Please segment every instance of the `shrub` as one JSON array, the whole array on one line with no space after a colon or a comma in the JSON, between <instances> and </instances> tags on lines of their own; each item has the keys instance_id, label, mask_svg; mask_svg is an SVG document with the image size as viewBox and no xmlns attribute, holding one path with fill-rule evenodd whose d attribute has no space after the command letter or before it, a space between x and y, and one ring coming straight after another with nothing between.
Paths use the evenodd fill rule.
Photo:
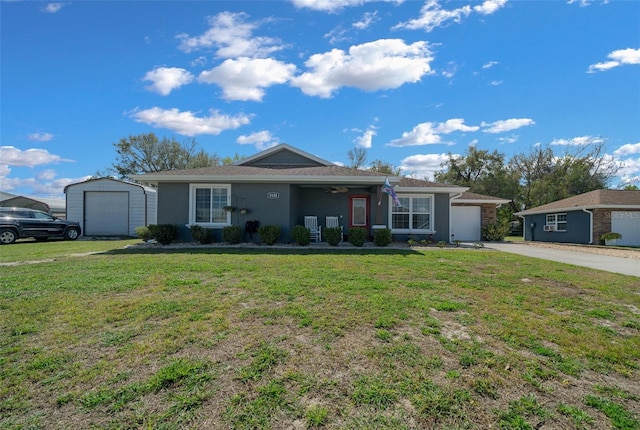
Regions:
<instances>
[{"instance_id":1,"label":"shrub","mask_svg":"<svg viewBox=\"0 0 640 430\"><path fill-rule=\"evenodd\" d=\"M509 230L509 223L501 221L497 221L486 225L481 228L482 234L484 240L493 241L500 241L504 239L507 234Z\"/></svg>"},{"instance_id":2,"label":"shrub","mask_svg":"<svg viewBox=\"0 0 640 430\"><path fill-rule=\"evenodd\" d=\"M151 232L147 226L139 226L141 227L136 227L135 230L137 234L140 239L146 242L154 238L153 237L151 233Z\"/></svg>"},{"instance_id":3,"label":"shrub","mask_svg":"<svg viewBox=\"0 0 640 430\"><path fill-rule=\"evenodd\" d=\"M198 225L192 225L190 229L192 237L201 244L211 244L214 240L214 235L212 230L203 227Z\"/></svg>"},{"instance_id":4,"label":"shrub","mask_svg":"<svg viewBox=\"0 0 640 430\"><path fill-rule=\"evenodd\" d=\"M262 241L268 245L273 245L278 239L280 235L281 231L280 226L272 225L266 225L259 227L258 232Z\"/></svg>"},{"instance_id":5,"label":"shrub","mask_svg":"<svg viewBox=\"0 0 640 430\"><path fill-rule=\"evenodd\" d=\"M337 246L341 240L342 232L340 228L341 227L330 227L324 229L324 236L327 243L332 246Z\"/></svg>"},{"instance_id":6,"label":"shrub","mask_svg":"<svg viewBox=\"0 0 640 430\"><path fill-rule=\"evenodd\" d=\"M362 247L366 241L367 235L367 229L359 227L355 227L350 229L349 230L348 238L350 243L355 246Z\"/></svg>"},{"instance_id":7,"label":"shrub","mask_svg":"<svg viewBox=\"0 0 640 430\"><path fill-rule=\"evenodd\" d=\"M155 225L149 225L148 228L151 234L155 240L163 245L168 245L176 239L178 235L178 229L177 225L173 224L159 224Z\"/></svg>"},{"instance_id":8,"label":"shrub","mask_svg":"<svg viewBox=\"0 0 640 430\"><path fill-rule=\"evenodd\" d=\"M242 232L239 226L225 226L222 233L223 235L223 241L230 244L239 244L242 240Z\"/></svg>"},{"instance_id":9,"label":"shrub","mask_svg":"<svg viewBox=\"0 0 640 430\"><path fill-rule=\"evenodd\" d=\"M305 246L309 245L310 241L310 229L307 228L301 225L296 225L292 230L291 235L292 239L300 246Z\"/></svg>"},{"instance_id":10,"label":"shrub","mask_svg":"<svg viewBox=\"0 0 640 430\"><path fill-rule=\"evenodd\" d=\"M376 246L389 246L392 242L392 234L390 229L387 228L375 230L374 235L373 241Z\"/></svg>"}]
</instances>

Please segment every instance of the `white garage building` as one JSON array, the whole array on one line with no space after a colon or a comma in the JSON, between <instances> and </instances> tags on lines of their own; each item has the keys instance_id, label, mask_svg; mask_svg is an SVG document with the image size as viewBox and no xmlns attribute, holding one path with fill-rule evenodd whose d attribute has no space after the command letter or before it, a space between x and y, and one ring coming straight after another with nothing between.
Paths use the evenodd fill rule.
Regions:
<instances>
[{"instance_id":1,"label":"white garage building","mask_svg":"<svg viewBox=\"0 0 640 430\"><path fill-rule=\"evenodd\" d=\"M510 200L468 192L464 192L459 197L452 200L451 212L451 228L452 240L471 241L478 241L482 240L482 226L490 224L497 220L497 207L510 203Z\"/></svg>"},{"instance_id":2,"label":"white garage building","mask_svg":"<svg viewBox=\"0 0 640 430\"><path fill-rule=\"evenodd\" d=\"M67 185L64 190L66 197L67 219L81 223L83 236L136 236L135 228L157 223L157 191L153 188L129 182L108 178L100 178Z\"/></svg>"}]
</instances>

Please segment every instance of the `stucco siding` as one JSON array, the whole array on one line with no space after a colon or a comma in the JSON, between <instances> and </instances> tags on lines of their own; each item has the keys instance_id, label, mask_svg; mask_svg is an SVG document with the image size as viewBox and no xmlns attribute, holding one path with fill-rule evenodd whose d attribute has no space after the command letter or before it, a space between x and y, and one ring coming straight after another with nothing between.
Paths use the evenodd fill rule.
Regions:
<instances>
[{"instance_id":1,"label":"stucco siding","mask_svg":"<svg viewBox=\"0 0 640 430\"><path fill-rule=\"evenodd\" d=\"M546 214L526 215L524 221L524 240L535 241L565 243L573 243L588 244L590 240L590 215L582 211L567 211L569 212L562 212L567 214L567 224L566 231L545 232L544 227L546 224Z\"/></svg>"},{"instance_id":2,"label":"stucco siding","mask_svg":"<svg viewBox=\"0 0 640 430\"><path fill-rule=\"evenodd\" d=\"M157 216L157 224L175 224L178 226L179 240L188 241L192 239L189 231L186 226L189 221L189 184L183 183L160 183L158 189Z\"/></svg>"},{"instance_id":3,"label":"stucco siding","mask_svg":"<svg viewBox=\"0 0 640 430\"><path fill-rule=\"evenodd\" d=\"M317 166L319 163L295 153L288 151L281 151L263 158L253 161L249 165L257 167L288 166Z\"/></svg>"}]
</instances>

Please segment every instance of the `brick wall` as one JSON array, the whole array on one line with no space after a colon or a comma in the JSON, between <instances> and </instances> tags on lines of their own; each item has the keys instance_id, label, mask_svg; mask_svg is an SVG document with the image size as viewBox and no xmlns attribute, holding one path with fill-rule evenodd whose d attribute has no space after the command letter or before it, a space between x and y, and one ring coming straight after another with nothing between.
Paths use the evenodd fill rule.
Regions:
<instances>
[{"instance_id":1,"label":"brick wall","mask_svg":"<svg viewBox=\"0 0 640 430\"><path fill-rule=\"evenodd\" d=\"M593 236L594 244L598 244L598 240L601 235L612 231L611 224L611 211L621 211L640 212L640 211L631 209L624 209L593 209Z\"/></svg>"}]
</instances>

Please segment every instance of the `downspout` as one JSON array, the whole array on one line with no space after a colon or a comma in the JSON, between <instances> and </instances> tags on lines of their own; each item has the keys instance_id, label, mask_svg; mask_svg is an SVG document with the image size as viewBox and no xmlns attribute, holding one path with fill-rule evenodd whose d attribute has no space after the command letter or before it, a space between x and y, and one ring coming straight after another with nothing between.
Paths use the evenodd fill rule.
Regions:
<instances>
[{"instance_id":1,"label":"downspout","mask_svg":"<svg viewBox=\"0 0 640 430\"><path fill-rule=\"evenodd\" d=\"M453 243L452 236L453 235L452 230L452 200L459 198L463 193L461 192L456 195L450 198L449 203L449 237L449 243Z\"/></svg>"},{"instance_id":2,"label":"downspout","mask_svg":"<svg viewBox=\"0 0 640 430\"><path fill-rule=\"evenodd\" d=\"M590 220L589 227L590 225L589 232L589 244L593 244L593 212L583 208L582 211L588 213L590 216Z\"/></svg>"},{"instance_id":3,"label":"downspout","mask_svg":"<svg viewBox=\"0 0 640 430\"><path fill-rule=\"evenodd\" d=\"M526 236L526 232L525 217L522 215L518 215L518 217L522 219L522 231L523 229L522 237L524 243Z\"/></svg>"}]
</instances>

